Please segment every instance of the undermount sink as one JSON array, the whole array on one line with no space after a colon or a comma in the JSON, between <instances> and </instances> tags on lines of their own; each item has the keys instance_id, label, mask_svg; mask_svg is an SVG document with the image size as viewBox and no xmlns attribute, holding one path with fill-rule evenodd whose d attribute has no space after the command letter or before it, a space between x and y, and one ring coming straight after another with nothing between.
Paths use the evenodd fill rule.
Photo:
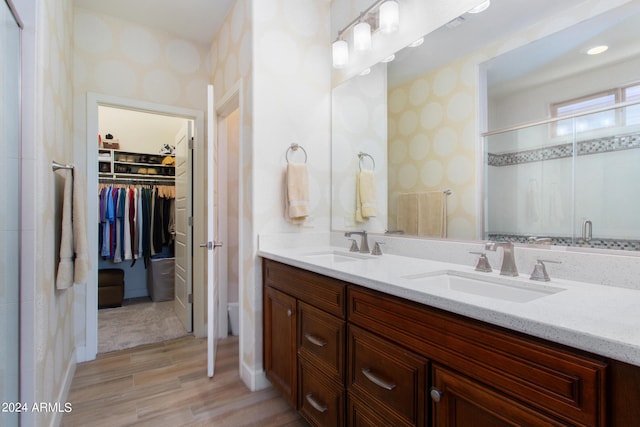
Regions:
<instances>
[{"instance_id":1,"label":"undermount sink","mask_svg":"<svg viewBox=\"0 0 640 427\"><path fill-rule=\"evenodd\" d=\"M434 275L431 273L417 274L403 277L411 282L413 287L418 288L436 288L508 301L521 303L531 301L564 291L566 289L535 283L528 284L505 278L473 278L464 276L449 272L445 274Z\"/></svg>"},{"instance_id":2,"label":"undermount sink","mask_svg":"<svg viewBox=\"0 0 640 427\"><path fill-rule=\"evenodd\" d=\"M308 258L314 261L321 262L341 263L350 262L372 258L370 256L363 254L339 251L335 250L331 250L327 251L317 252L305 254L305 258Z\"/></svg>"}]
</instances>

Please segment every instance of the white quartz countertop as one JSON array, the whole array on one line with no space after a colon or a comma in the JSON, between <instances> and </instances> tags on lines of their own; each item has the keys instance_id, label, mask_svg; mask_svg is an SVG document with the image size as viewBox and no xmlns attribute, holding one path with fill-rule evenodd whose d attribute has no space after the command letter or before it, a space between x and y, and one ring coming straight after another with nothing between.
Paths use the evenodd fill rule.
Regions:
<instances>
[{"instance_id":1,"label":"white quartz countertop","mask_svg":"<svg viewBox=\"0 0 640 427\"><path fill-rule=\"evenodd\" d=\"M295 249L278 249L262 248L258 254L263 257L393 295L523 333L580 349L610 358L640 366L640 291L636 290L557 279L545 283L529 280L528 275L505 279L496 271L489 273L474 272L474 267L388 254L380 256L366 255L352 262L344 262L344 258L333 260L330 255L324 256L318 255L333 253L351 255L342 248L316 247L306 247ZM516 302L439 287L426 286L419 280L412 280L411 276L435 276L448 273L484 280L505 281L525 287L546 286L562 290L528 302Z\"/></svg>"}]
</instances>

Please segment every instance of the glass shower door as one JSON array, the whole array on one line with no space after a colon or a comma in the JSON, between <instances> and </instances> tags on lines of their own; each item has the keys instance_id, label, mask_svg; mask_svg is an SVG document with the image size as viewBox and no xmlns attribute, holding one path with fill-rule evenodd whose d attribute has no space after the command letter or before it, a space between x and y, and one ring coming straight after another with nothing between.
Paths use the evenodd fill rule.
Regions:
<instances>
[{"instance_id":1,"label":"glass shower door","mask_svg":"<svg viewBox=\"0 0 640 427\"><path fill-rule=\"evenodd\" d=\"M640 250L640 186L636 183L640 182L640 127L638 118L638 104L609 110L599 114L608 113L606 119L595 114L576 118L575 147L575 206L574 233L578 245L598 248L632 250ZM607 120L598 130L580 131L586 122L594 122L599 120Z\"/></svg>"},{"instance_id":2,"label":"glass shower door","mask_svg":"<svg viewBox=\"0 0 640 427\"><path fill-rule=\"evenodd\" d=\"M20 54L20 28L6 0L0 8L0 94L1 105L0 118L0 151L4 160L0 169L0 180L3 184L2 188L3 198L0 209L0 401L3 405L0 415L0 426L18 426L18 408L11 405L19 402L19 267L20 240L19 225L20 200L19 193L20 171Z\"/></svg>"}]
</instances>

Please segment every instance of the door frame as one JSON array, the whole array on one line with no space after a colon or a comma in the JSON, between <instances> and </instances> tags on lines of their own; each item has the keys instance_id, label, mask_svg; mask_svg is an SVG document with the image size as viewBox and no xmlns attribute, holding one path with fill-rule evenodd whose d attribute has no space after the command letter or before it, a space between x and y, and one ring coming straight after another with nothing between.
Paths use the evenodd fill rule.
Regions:
<instances>
[{"instance_id":1,"label":"door frame","mask_svg":"<svg viewBox=\"0 0 640 427\"><path fill-rule=\"evenodd\" d=\"M244 112L243 89L243 82L240 78L216 103L216 115L215 120L217 124L237 109L239 111L238 158L237 170L239 171L238 178L239 195L238 200L238 302L239 328L239 352L240 356L238 369L242 376L243 370L243 363L242 356L244 352L243 336L244 326L243 311L244 313L243 305L245 290L245 275L243 258L244 250L244 230L243 226L245 191L243 171L244 157L243 147L244 135ZM227 325L227 291L219 294L219 317L225 316L225 320L218 323ZM226 132L222 136L219 132L217 149L219 156L221 146L227 147ZM222 182L220 175L218 175L218 180L220 186ZM225 173L224 180L225 186L227 181ZM221 269L218 269L216 274L220 274ZM221 129L218 125L218 133ZM224 136L224 141L220 138ZM221 301L224 297L225 301Z\"/></svg>"},{"instance_id":2,"label":"door frame","mask_svg":"<svg viewBox=\"0 0 640 427\"><path fill-rule=\"evenodd\" d=\"M87 122L86 147L87 218L97 218L97 204L90 202L98 198L98 151L97 147L98 123L98 107L105 106L183 118L194 121L195 151L203 148L205 140L203 111L91 92L87 92L86 106ZM77 361L82 362L96 359L98 344L98 314L97 281L98 237L96 232L88 232L89 257L97 263L91 266L86 287L84 307L76 303L75 330L85 330L85 347L77 346ZM193 267L198 262L196 258L192 264L193 284L193 333L198 337L206 336L204 288L201 271ZM203 235L205 223L198 213L205 212L206 202L202 196L204 192L202 183L203 171L203 162L193 160L193 182L192 197L194 222L193 229L194 235ZM194 159L199 159L205 156L194 155ZM193 257L201 251L192 251Z\"/></svg>"}]
</instances>

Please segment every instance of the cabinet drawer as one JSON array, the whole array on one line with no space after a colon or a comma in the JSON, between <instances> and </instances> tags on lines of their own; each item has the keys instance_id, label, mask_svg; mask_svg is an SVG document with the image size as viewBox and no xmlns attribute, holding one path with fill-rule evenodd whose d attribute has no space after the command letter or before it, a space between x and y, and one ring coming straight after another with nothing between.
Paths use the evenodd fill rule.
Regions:
<instances>
[{"instance_id":1,"label":"cabinet drawer","mask_svg":"<svg viewBox=\"0 0 640 427\"><path fill-rule=\"evenodd\" d=\"M311 362L299 359L300 374L299 372L300 383L298 397L298 405L300 413L313 425L318 426L344 426L344 420L345 394L343 388L316 369Z\"/></svg>"},{"instance_id":2,"label":"cabinet drawer","mask_svg":"<svg viewBox=\"0 0 640 427\"><path fill-rule=\"evenodd\" d=\"M379 405L396 414L408 425L423 425L425 418L425 389L427 360L414 354L407 350L356 327L349 326L348 345L349 358L348 365L348 385L350 394L366 402L370 402L373 407Z\"/></svg>"},{"instance_id":3,"label":"cabinet drawer","mask_svg":"<svg viewBox=\"0 0 640 427\"><path fill-rule=\"evenodd\" d=\"M298 354L306 359L324 373L332 378L340 384L344 383L345 335L345 321L299 301L298 306Z\"/></svg>"},{"instance_id":4,"label":"cabinet drawer","mask_svg":"<svg viewBox=\"0 0 640 427\"><path fill-rule=\"evenodd\" d=\"M376 406L375 411L370 404L351 394L348 395L347 412L347 425L353 427L408 427L413 426L394 412L386 410L384 407Z\"/></svg>"},{"instance_id":5,"label":"cabinet drawer","mask_svg":"<svg viewBox=\"0 0 640 427\"><path fill-rule=\"evenodd\" d=\"M591 426L605 425L605 400L604 396L606 363L564 347L434 309L415 303L357 287L349 287L349 318L351 322L411 348L433 361L443 363L459 372L470 373L484 383L510 396L559 418L574 423Z\"/></svg>"},{"instance_id":6,"label":"cabinet drawer","mask_svg":"<svg viewBox=\"0 0 640 427\"><path fill-rule=\"evenodd\" d=\"M345 318L345 310L346 286L344 282L331 278L276 262L268 259L264 259L263 264L263 276L265 285L278 289L296 298L312 305L343 319Z\"/></svg>"}]
</instances>

